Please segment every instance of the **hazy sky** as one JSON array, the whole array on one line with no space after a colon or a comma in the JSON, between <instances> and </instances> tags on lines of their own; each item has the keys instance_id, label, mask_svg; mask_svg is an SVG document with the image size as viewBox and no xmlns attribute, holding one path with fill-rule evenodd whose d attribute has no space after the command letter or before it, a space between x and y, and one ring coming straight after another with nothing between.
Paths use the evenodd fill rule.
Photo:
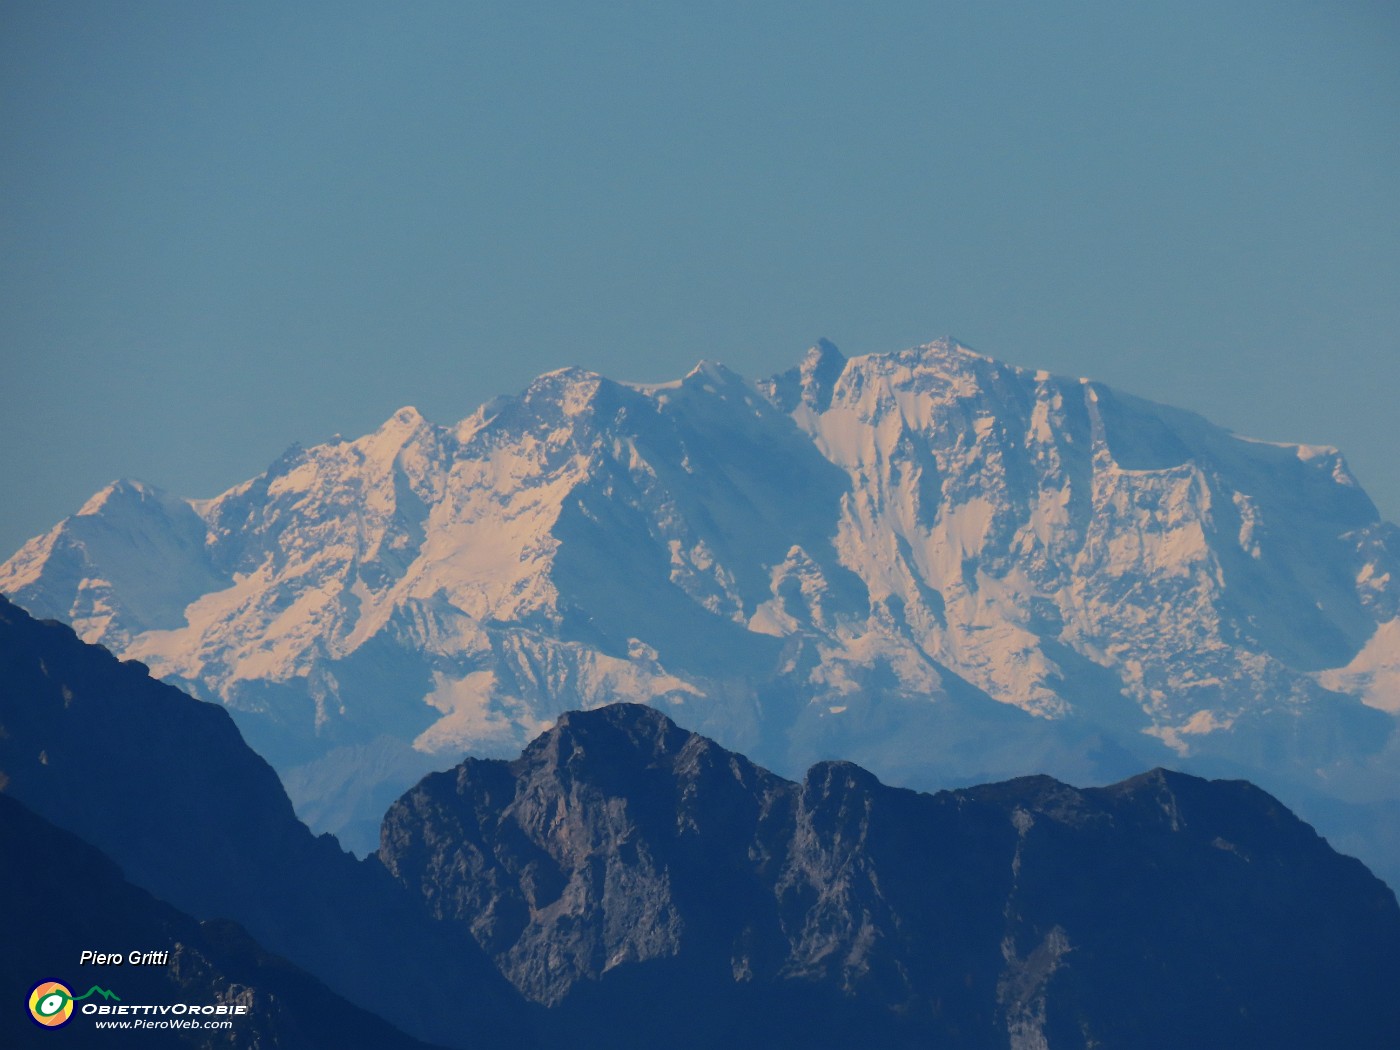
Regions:
<instances>
[{"instance_id":1,"label":"hazy sky","mask_svg":"<svg viewBox=\"0 0 1400 1050\"><path fill-rule=\"evenodd\" d=\"M711 357L755 378L787 366L821 335L852 353L893 350L947 334L1010 362L1100 379L1263 438L1339 444L1388 518L1400 519L1400 6L1390 3L698 3L99 3L5 0L0 18L0 558L59 519L112 477L136 476L186 496L208 496L259 472L288 445L368 432L404 403L445 424L550 369L573 363L622 379L672 379Z\"/></svg>"}]
</instances>

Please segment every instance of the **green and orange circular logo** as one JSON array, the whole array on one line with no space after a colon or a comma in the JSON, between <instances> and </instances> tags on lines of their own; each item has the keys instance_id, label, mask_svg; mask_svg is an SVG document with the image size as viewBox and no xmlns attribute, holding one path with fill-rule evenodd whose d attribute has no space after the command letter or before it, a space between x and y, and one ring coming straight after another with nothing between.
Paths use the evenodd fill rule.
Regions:
<instances>
[{"instance_id":1,"label":"green and orange circular logo","mask_svg":"<svg viewBox=\"0 0 1400 1050\"><path fill-rule=\"evenodd\" d=\"M71 990L59 981L42 981L31 990L28 1001L30 1014L36 1023L46 1027L58 1027L68 1022L74 1011L74 1002Z\"/></svg>"}]
</instances>

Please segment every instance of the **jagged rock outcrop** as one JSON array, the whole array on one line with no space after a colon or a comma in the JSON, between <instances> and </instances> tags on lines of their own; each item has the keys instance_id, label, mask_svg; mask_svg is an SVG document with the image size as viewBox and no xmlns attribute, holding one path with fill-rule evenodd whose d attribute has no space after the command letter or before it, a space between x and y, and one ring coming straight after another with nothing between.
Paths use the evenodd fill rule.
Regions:
<instances>
[{"instance_id":1,"label":"jagged rock outcrop","mask_svg":"<svg viewBox=\"0 0 1400 1050\"><path fill-rule=\"evenodd\" d=\"M820 763L799 784L783 780L642 706L618 705L565 716L514 761L472 760L424 780L386 815L380 856L387 869L437 917L468 930L522 994L551 1008L546 1023L571 1032L626 1017L619 1045L645 1045L662 1031L676 1045L749 1044L737 1018L766 1018L794 1045L835 1046L862 1030L866 1045L956 1045L962 1047L1388 1046L1400 1035L1400 1008L1391 991L1400 971L1400 910L1391 891L1355 860L1341 856L1269 795L1246 783L1203 780L1159 769L1107 788L1079 790L1044 776L929 796L888 786L846 761Z\"/></svg>"}]
</instances>

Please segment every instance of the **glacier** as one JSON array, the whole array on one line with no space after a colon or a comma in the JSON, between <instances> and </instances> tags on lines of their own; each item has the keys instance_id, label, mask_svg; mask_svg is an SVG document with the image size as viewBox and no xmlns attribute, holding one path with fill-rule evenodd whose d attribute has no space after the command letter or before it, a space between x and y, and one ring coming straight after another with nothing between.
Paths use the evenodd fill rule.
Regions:
<instances>
[{"instance_id":1,"label":"glacier","mask_svg":"<svg viewBox=\"0 0 1400 1050\"><path fill-rule=\"evenodd\" d=\"M891 782L930 790L1040 771L1076 783L1107 783L1157 765L1260 782L1393 882L1400 881L1400 819L1400 619L1396 527L1383 521L1335 448L1260 442L1092 381L1011 366L947 339L899 352L849 357L822 341L788 372L756 382L709 361L674 383L624 384L578 368L559 369L445 427L403 407L371 435L290 450L259 476L209 500L181 499L137 480L116 481L0 566L0 592L202 698L226 704L249 742L278 769L305 819L365 852L388 800L423 773L474 756L512 755L565 711L630 700L672 710L690 726L788 776L823 758L850 758Z\"/></svg>"}]
</instances>

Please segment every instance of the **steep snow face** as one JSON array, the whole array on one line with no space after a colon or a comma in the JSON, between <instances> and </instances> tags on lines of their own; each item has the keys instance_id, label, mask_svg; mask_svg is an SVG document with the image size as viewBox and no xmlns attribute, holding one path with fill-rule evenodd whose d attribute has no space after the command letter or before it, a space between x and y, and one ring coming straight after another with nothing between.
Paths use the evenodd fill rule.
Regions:
<instances>
[{"instance_id":1,"label":"steep snow face","mask_svg":"<svg viewBox=\"0 0 1400 1050\"><path fill-rule=\"evenodd\" d=\"M1038 769L1077 779L1118 776L1172 755L1304 775L1366 760L1390 734L1400 653L1395 539L1333 449L1249 442L1190 414L1117 393L1101 384L1008 367L948 340L893 354L846 359L830 343L814 347L795 369L756 385L711 362L675 383L637 387L571 368L541 376L517 397L496 399L454 427L435 426L407 407L364 438L290 451L264 474L210 501L177 500L139 483L117 482L0 567L0 591L235 712L249 740L283 770L319 759L314 781L325 783L327 754L370 753L363 745L387 736L453 762L461 752L511 753L565 710L627 700L685 706L688 723L783 770L836 754L859 759L884 775L925 784Z\"/></svg>"},{"instance_id":2,"label":"steep snow face","mask_svg":"<svg viewBox=\"0 0 1400 1050\"><path fill-rule=\"evenodd\" d=\"M63 520L48 533L30 540L0 568L0 593L21 596L32 615L68 621L86 641L99 641L120 653L143 633L182 624L189 603L228 582L209 556L205 524L191 501L171 497L153 486L133 480L115 481L91 497L76 514Z\"/></svg>"},{"instance_id":3,"label":"steep snow face","mask_svg":"<svg viewBox=\"0 0 1400 1050\"><path fill-rule=\"evenodd\" d=\"M1293 709L1325 698L1310 671L1346 663L1375 631L1374 609L1394 600L1386 577L1393 555L1372 537L1378 516L1334 449L1250 443L1183 412L1115 393L1099 384L1011 368L947 341L904 352L842 361L829 345L816 348L797 370L767 383L768 393L851 479L851 496L842 505L836 543L842 563L867 583L874 602L895 602L921 651L996 699L1045 717L1063 718L1076 709L1110 723L1142 715L1144 730L1184 753L1193 737L1231 728L1237 718ZM1110 670L1126 703L1091 686L1094 666Z\"/></svg>"},{"instance_id":4,"label":"steep snow face","mask_svg":"<svg viewBox=\"0 0 1400 1050\"><path fill-rule=\"evenodd\" d=\"M401 409L376 432L354 441L337 441L308 450L293 448L263 475L215 499L194 505L206 523L208 557L227 578L227 586L209 591L187 607L182 625L144 633L125 647L123 654L147 662L155 673L194 686L197 693L227 701L232 707L295 722L260 693L265 683L298 684L300 717L309 701L311 720L297 732L315 732L349 713L329 667L360 647L386 597L402 579L424 543L428 510L442 498L442 473L452 454L452 437L427 423L414 409Z\"/></svg>"}]
</instances>

